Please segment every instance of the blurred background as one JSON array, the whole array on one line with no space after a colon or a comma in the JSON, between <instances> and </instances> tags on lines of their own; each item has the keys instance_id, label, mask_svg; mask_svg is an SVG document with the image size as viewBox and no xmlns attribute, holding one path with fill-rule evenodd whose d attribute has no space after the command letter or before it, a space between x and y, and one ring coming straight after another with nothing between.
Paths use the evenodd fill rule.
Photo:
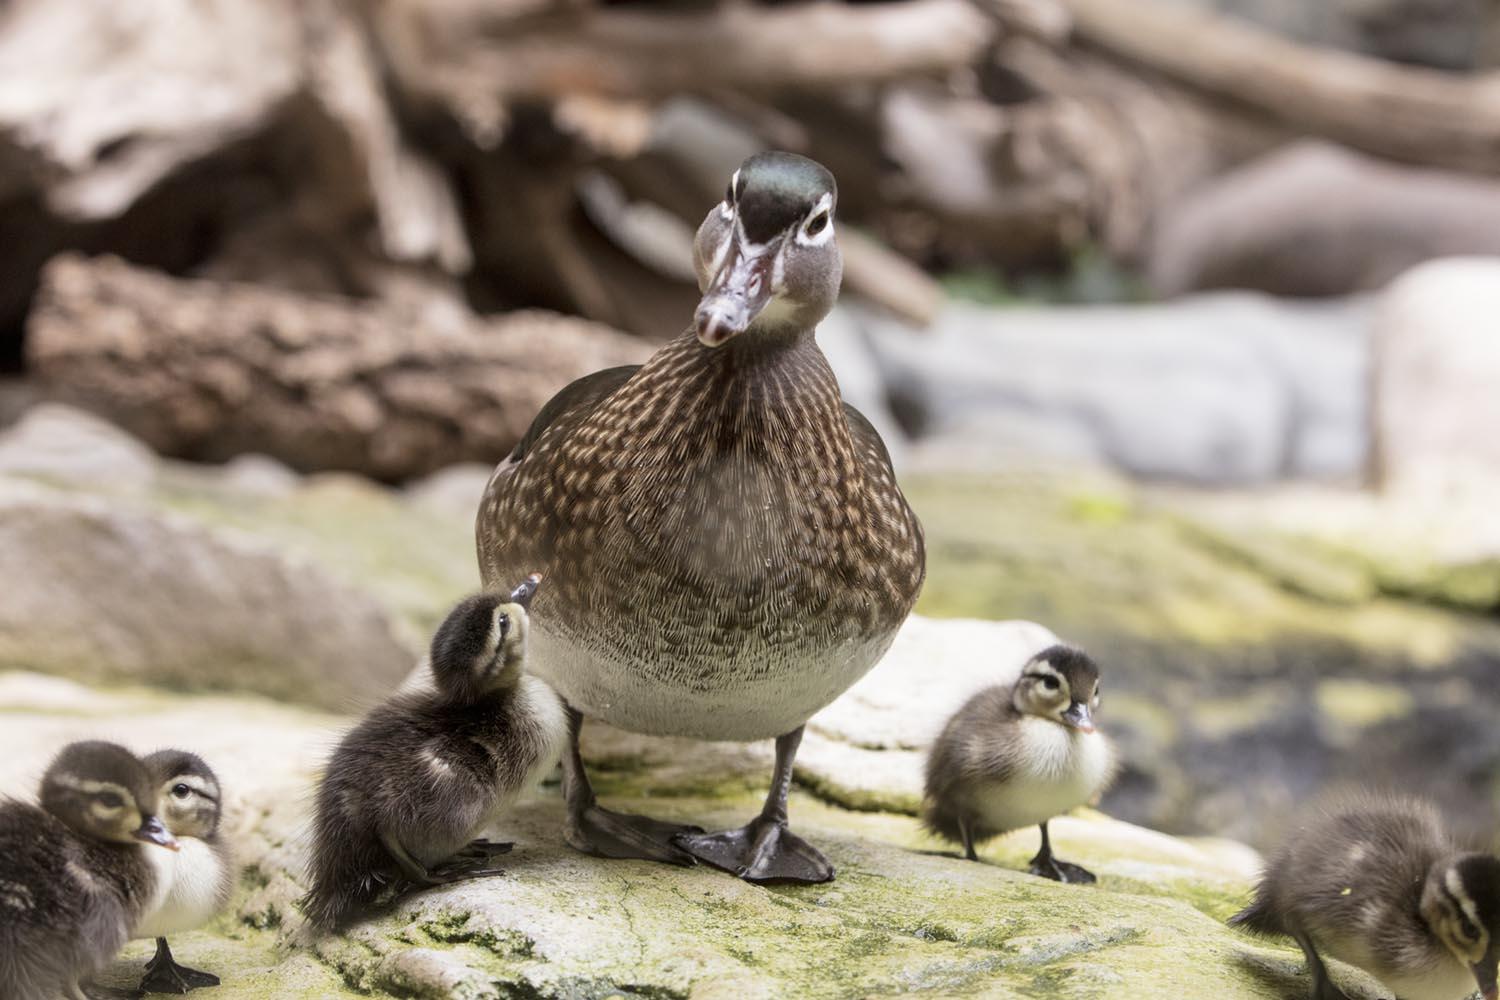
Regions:
<instances>
[{"instance_id":1,"label":"blurred background","mask_svg":"<svg viewBox=\"0 0 1500 1000\"><path fill-rule=\"evenodd\" d=\"M470 525L485 479L554 390L588 370L640 360L687 325L695 301L690 236L744 156L770 146L814 156L837 174L845 296L819 334L846 392L884 432L930 538L924 616L1035 620L1090 648L1105 668L1104 718L1131 762L1105 810L1173 833L1223 833L1266 847L1302 800L1353 779L1431 794L1465 830L1491 836L1500 812L1500 4L1493 0L834 0L663 4L542 0L9 0L0 13L0 667L95 684L248 693L335 711L382 693L406 674L450 601L478 584ZM73 694L26 704L66 712Z\"/></svg>"}]
</instances>

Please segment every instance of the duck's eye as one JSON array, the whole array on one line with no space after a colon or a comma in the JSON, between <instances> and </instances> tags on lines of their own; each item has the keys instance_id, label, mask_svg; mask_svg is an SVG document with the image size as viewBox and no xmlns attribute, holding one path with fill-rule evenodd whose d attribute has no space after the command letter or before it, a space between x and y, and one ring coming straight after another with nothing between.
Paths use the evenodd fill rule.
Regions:
<instances>
[{"instance_id":1,"label":"duck's eye","mask_svg":"<svg viewBox=\"0 0 1500 1000\"><path fill-rule=\"evenodd\" d=\"M804 229L805 233L809 236L815 236L822 232L827 226L829 222L829 214L826 210L819 213L808 221Z\"/></svg>"},{"instance_id":2,"label":"duck's eye","mask_svg":"<svg viewBox=\"0 0 1500 1000\"><path fill-rule=\"evenodd\" d=\"M170 793L174 798L181 799L185 799L191 795L192 789L187 784L179 782L173 786Z\"/></svg>"},{"instance_id":3,"label":"duck's eye","mask_svg":"<svg viewBox=\"0 0 1500 1000\"><path fill-rule=\"evenodd\" d=\"M118 809L123 807L124 803L122 798L119 794L112 792L101 792L96 797L99 804L109 809Z\"/></svg>"},{"instance_id":4,"label":"duck's eye","mask_svg":"<svg viewBox=\"0 0 1500 1000\"><path fill-rule=\"evenodd\" d=\"M1460 916L1459 921L1459 929L1460 935L1464 942L1471 945L1478 942L1479 936L1479 931L1466 917Z\"/></svg>"},{"instance_id":5,"label":"duck's eye","mask_svg":"<svg viewBox=\"0 0 1500 1000\"><path fill-rule=\"evenodd\" d=\"M1058 678L1049 675L1042 677L1041 682L1043 686L1047 691L1054 692L1060 689L1060 682Z\"/></svg>"}]
</instances>

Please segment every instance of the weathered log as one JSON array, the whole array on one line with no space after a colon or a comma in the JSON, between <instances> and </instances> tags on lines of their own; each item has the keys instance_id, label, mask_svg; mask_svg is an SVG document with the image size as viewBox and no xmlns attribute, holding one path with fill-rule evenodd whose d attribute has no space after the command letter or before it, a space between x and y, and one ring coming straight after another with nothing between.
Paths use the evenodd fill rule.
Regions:
<instances>
[{"instance_id":1,"label":"weathered log","mask_svg":"<svg viewBox=\"0 0 1500 1000\"><path fill-rule=\"evenodd\" d=\"M485 321L464 314L418 315L392 306L304 296L230 283L180 280L142 270L112 258L59 257L48 266L29 325L29 363L51 396L96 411L120 424L163 454L217 462L245 452L264 452L302 470L347 469L385 480L402 480L462 461L496 462L514 445L544 402L567 381L601 367L641 361L648 348L630 337L585 321L529 311Z\"/></svg>"},{"instance_id":2,"label":"weathered log","mask_svg":"<svg viewBox=\"0 0 1500 1000\"><path fill-rule=\"evenodd\" d=\"M520 100L552 100L581 93L645 98L728 89L768 92L794 87L823 88L945 71L972 64L997 37L1001 26L966 0L913 0L860 6L819 0L781 7L729 3L713 9L684 12L613 7L569 11L520 23L508 12L492 15L483 7L423 9L421 5L399 4L374 22L403 88L459 110L481 141L494 138L510 103Z\"/></svg>"},{"instance_id":3,"label":"weathered log","mask_svg":"<svg viewBox=\"0 0 1500 1000\"><path fill-rule=\"evenodd\" d=\"M1377 59L1299 44L1227 17L1149 0L1062 0L1072 17L1075 40L1193 89L1267 116L1295 130L1326 138L1375 154L1409 162L1486 173L1500 172L1500 72L1469 77L1397 65Z\"/></svg>"}]
</instances>

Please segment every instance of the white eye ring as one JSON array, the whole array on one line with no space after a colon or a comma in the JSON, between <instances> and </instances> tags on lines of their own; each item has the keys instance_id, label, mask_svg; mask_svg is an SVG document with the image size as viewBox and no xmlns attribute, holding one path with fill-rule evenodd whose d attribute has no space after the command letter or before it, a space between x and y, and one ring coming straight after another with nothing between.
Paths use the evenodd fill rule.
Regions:
<instances>
[{"instance_id":1,"label":"white eye ring","mask_svg":"<svg viewBox=\"0 0 1500 1000\"><path fill-rule=\"evenodd\" d=\"M796 243L802 246L820 246L826 244L833 236L834 229L832 213L832 194L824 194L813 208L796 233ZM811 231L815 222L820 224L816 232Z\"/></svg>"}]
</instances>

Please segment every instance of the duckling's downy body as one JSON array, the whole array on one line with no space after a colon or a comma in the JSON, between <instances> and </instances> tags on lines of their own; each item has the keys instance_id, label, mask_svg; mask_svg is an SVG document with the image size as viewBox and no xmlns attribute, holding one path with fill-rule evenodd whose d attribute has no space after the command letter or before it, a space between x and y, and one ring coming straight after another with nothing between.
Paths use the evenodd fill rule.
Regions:
<instances>
[{"instance_id":1,"label":"duckling's downy body","mask_svg":"<svg viewBox=\"0 0 1500 1000\"><path fill-rule=\"evenodd\" d=\"M1366 796L1337 803L1297 830L1268 864L1252 904L1230 921L1255 933L1292 936L1305 952L1313 976L1313 1000L1344 1000L1345 994L1333 984L1319 955L1329 955L1367 971L1403 1000L1465 1000L1479 987L1486 1000L1497 1000L1496 968L1500 958L1500 858L1462 850L1447 833L1436 810L1426 803L1406 798Z\"/></svg>"},{"instance_id":2,"label":"duckling's downy body","mask_svg":"<svg viewBox=\"0 0 1500 1000\"><path fill-rule=\"evenodd\" d=\"M156 788L145 766L132 753L113 743L90 741L68 745L55 759L43 777L39 807L15 801L0 802L0 995L9 1000L53 1000L60 996L81 1000L84 987L123 946L141 915L159 903L158 895L166 890L149 855L175 848L175 842L155 816Z\"/></svg>"},{"instance_id":3,"label":"duckling's downy body","mask_svg":"<svg viewBox=\"0 0 1500 1000\"><path fill-rule=\"evenodd\" d=\"M430 659L436 690L403 693L371 712L341 743L330 760L319 791L310 872L311 889L304 904L310 920L321 929L336 929L358 914L389 886L418 888L500 873L488 860L511 846L474 840L480 832L503 815L517 797L553 770L566 741L567 721L561 701L545 683L521 673L527 645L529 605L540 578L533 576L509 597L487 592L460 602L436 633Z\"/></svg>"},{"instance_id":4,"label":"duckling's downy body","mask_svg":"<svg viewBox=\"0 0 1500 1000\"><path fill-rule=\"evenodd\" d=\"M691 864L696 857L755 880L824 881L834 874L826 859L787 829L785 795L803 724L878 662L916 601L925 570L921 529L897 485L885 447L869 421L842 401L836 379L814 340L815 327L835 302L842 269L833 223L834 178L817 163L788 154L766 153L746 161L698 232L694 258L704 295L694 325L642 365L598 372L566 387L545 406L518 447L495 471L478 514L477 537L482 577L491 585L535 565L547 567L555 582L541 598L530 663L571 706L574 748L563 760L568 842L589 853ZM585 714L637 732L718 740L778 739L776 773L763 815L742 829L713 835L598 808L576 750L577 728Z\"/></svg>"},{"instance_id":5,"label":"duckling's downy body","mask_svg":"<svg viewBox=\"0 0 1500 1000\"><path fill-rule=\"evenodd\" d=\"M1015 685L991 687L978 692L950 719L931 749L927 763L923 818L930 831L962 845L967 859L978 860L974 844L1023 827L1040 825L1043 847L1032 863L1032 873L1067 882L1092 882L1095 878L1081 867L1053 859L1047 823L1053 817L1091 801L1107 787L1116 770L1116 758L1107 740L1093 728L1093 713L1098 703L1098 671L1092 660L1078 650L1056 645L1031 658Z\"/></svg>"},{"instance_id":6,"label":"duckling's downy body","mask_svg":"<svg viewBox=\"0 0 1500 1000\"><path fill-rule=\"evenodd\" d=\"M163 821L180 846L177 852L158 859L158 875L168 887L157 908L147 913L133 931L136 938L156 938L157 952L148 964L141 988L149 992L183 993L196 988L219 985L218 976L176 964L166 937L201 927L227 906L235 884L235 868L228 842L220 835L221 789L215 774L203 759L185 750L162 750L143 759L160 791L160 808Z\"/></svg>"}]
</instances>

